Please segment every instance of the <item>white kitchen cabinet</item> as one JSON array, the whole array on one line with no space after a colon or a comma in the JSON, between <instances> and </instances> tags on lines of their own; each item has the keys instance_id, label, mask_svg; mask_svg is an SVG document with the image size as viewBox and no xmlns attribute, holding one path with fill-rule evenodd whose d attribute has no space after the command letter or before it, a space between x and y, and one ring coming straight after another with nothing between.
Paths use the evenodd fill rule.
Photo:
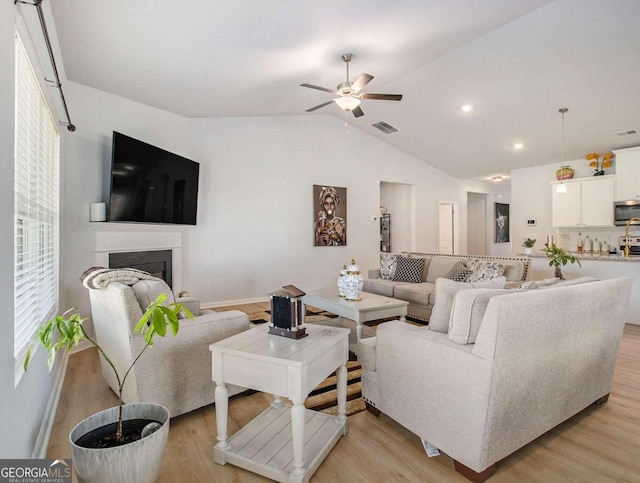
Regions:
<instances>
[{"instance_id":1,"label":"white kitchen cabinet","mask_svg":"<svg viewBox=\"0 0 640 483\"><path fill-rule=\"evenodd\" d=\"M623 149L614 150L616 175L617 178L615 200L620 201L635 199L640 199L640 146Z\"/></svg>"},{"instance_id":2,"label":"white kitchen cabinet","mask_svg":"<svg viewBox=\"0 0 640 483\"><path fill-rule=\"evenodd\" d=\"M610 175L590 178L584 178L564 181L567 191L563 193L556 193L556 187L560 182L552 182L552 226L560 228L591 227L608 227L613 226L613 214L614 184L615 176Z\"/></svg>"}]
</instances>

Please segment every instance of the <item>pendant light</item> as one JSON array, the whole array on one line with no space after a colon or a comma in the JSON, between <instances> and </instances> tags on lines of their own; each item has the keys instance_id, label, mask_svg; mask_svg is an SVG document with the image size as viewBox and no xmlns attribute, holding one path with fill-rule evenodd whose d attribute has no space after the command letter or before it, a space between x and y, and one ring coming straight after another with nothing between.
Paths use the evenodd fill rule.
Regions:
<instances>
[{"instance_id":1,"label":"pendant light","mask_svg":"<svg viewBox=\"0 0 640 483\"><path fill-rule=\"evenodd\" d=\"M561 156L560 183L556 187L556 193L567 193L567 188L564 182L563 176L564 164L564 118L565 114L568 110L568 108L560 108L559 111L562 117L561 140Z\"/></svg>"}]
</instances>

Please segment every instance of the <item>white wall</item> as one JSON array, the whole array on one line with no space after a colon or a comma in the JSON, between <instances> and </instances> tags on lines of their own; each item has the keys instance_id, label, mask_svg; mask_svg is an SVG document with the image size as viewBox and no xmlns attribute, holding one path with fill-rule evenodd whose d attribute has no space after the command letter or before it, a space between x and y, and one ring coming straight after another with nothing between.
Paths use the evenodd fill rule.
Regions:
<instances>
[{"instance_id":1,"label":"white wall","mask_svg":"<svg viewBox=\"0 0 640 483\"><path fill-rule=\"evenodd\" d=\"M67 144L68 164L65 175L69 188L65 193L65 273L62 280L65 306L74 305L88 313L88 295L76 279L91 264L91 237L88 219L89 203L106 199L111 133L116 130L201 162L198 226L185 229L183 288L207 304L263 297L275 287L291 283L305 290L331 286L340 267L354 257L364 271L378 265L379 224L371 218L379 216L380 180L413 185L416 211L414 250L437 251L438 201L444 199L456 202L461 206L460 225L466 224L466 191L487 191L486 183L458 180L356 129L346 132L342 121L331 116L309 115L277 117L201 119L187 119L70 82L67 86L69 104L78 128ZM348 247L312 247L312 187L313 183L348 187ZM466 235L461 234L459 242L460 252L466 250Z\"/></svg>"}]
</instances>

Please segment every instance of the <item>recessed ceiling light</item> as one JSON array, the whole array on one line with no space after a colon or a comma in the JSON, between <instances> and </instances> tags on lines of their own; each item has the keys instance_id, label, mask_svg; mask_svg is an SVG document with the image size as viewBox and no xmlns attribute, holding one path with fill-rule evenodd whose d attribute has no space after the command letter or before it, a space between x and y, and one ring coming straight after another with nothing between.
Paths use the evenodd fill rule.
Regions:
<instances>
[{"instance_id":1,"label":"recessed ceiling light","mask_svg":"<svg viewBox=\"0 0 640 483\"><path fill-rule=\"evenodd\" d=\"M464 112L468 112L472 111L473 107L471 104L466 104L461 106L461 110Z\"/></svg>"},{"instance_id":2,"label":"recessed ceiling light","mask_svg":"<svg viewBox=\"0 0 640 483\"><path fill-rule=\"evenodd\" d=\"M524 144L519 142L518 143L514 143L513 148L519 150L524 148Z\"/></svg>"},{"instance_id":3,"label":"recessed ceiling light","mask_svg":"<svg viewBox=\"0 0 640 483\"><path fill-rule=\"evenodd\" d=\"M503 180L504 179L500 176L495 176L491 178L492 181L498 183L498 182L502 182Z\"/></svg>"}]
</instances>

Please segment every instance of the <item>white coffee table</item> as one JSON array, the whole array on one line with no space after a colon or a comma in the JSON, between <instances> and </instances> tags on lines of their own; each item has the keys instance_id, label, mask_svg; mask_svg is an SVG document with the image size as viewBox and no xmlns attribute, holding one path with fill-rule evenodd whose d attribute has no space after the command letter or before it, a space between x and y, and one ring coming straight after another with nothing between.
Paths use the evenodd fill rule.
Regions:
<instances>
[{"instance_id":1,"label":"white coffee table","mask_svg":"<svg viewBox=\"0 0 640 483\"><path fill-rule=\"evenodd\" d=\"M336 289L329 289L309 292L302 298L305 304L320 308L327 311L356 322L356 328L357 342L362 338L362 325L364 322L391 317L399 317L401 321L405 321L409 302L370 293L362 292L360 301L349 301L339 296Z\"/></svg>"},{"instance_id":2,"label":"white coffee table","mask_svg":"<svg viewBox=\"0 0 640 483\"><path fill-rule=\"evenodd\" d=\"M307 482L342 435L348 432L346 411L348 343L349 329L306 325L308 336L297 339L268 334L268 324L264 324L211 345L213 372L213 379L217 384L215 394L217 434L218 442L214 449L214 462L223 465L227 462L280 482ZM274 400L270 407L231 437L227 438L228 396L227 384L233 384L273 394ZM303 404L309 393L333 371L337 372L338 416L333 416L306 409ZM289 398L294 406L281 403L280 395Z\"/></svg>"}]
</instances>

